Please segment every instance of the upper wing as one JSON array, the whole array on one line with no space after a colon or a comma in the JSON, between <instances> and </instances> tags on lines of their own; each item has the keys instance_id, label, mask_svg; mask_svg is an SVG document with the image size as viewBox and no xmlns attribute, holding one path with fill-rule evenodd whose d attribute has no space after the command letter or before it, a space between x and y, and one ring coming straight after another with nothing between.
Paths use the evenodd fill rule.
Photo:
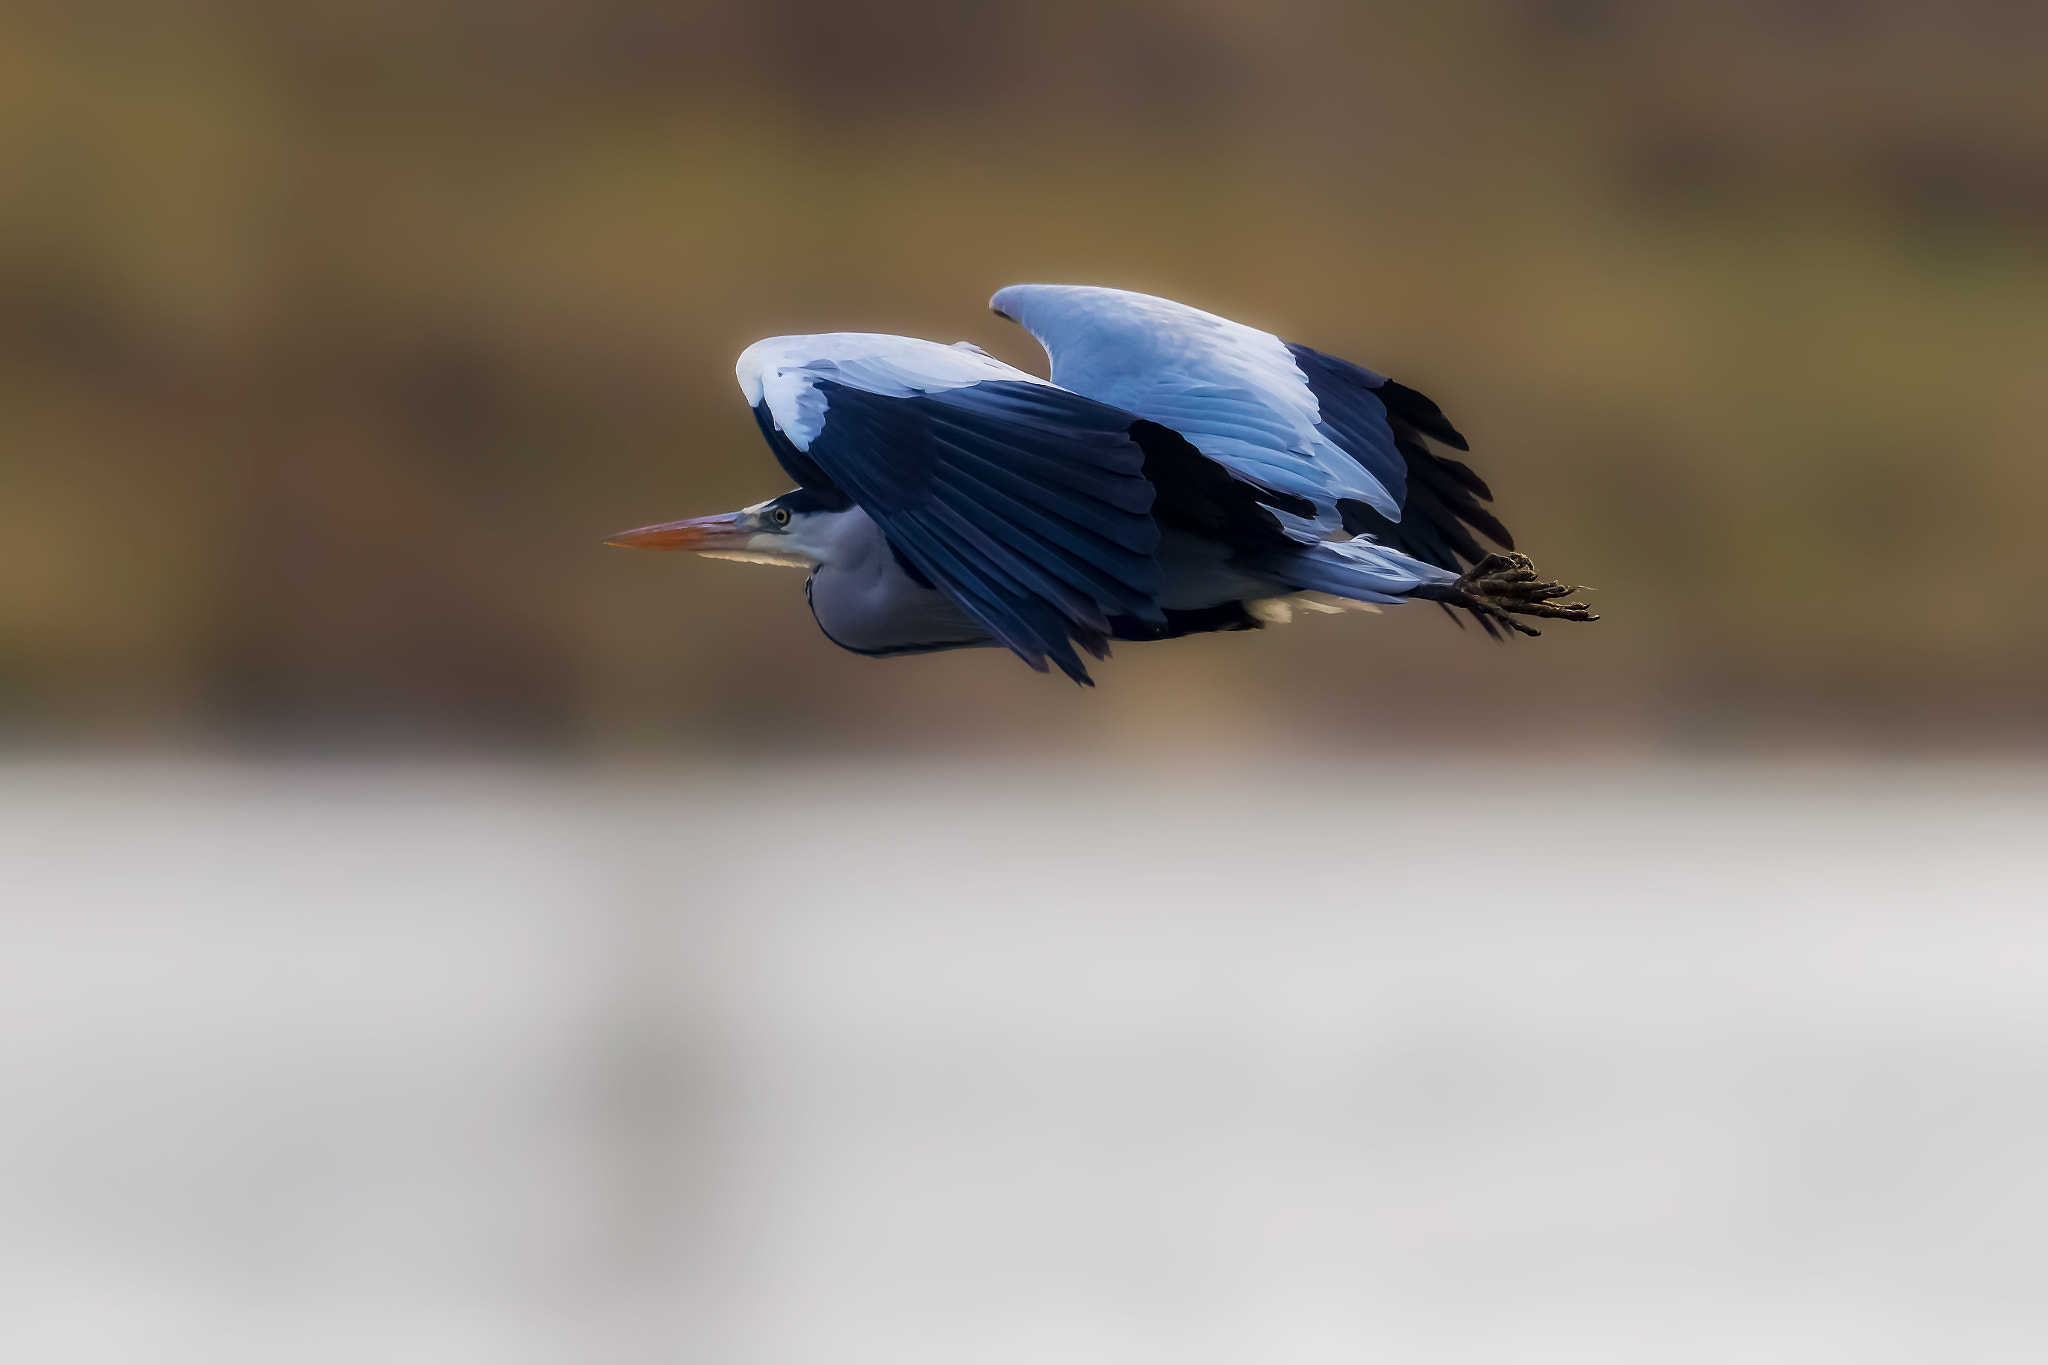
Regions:
<instances>
[{"instance_id":1,"label":"upper wing","mask_svg":"<svg viewBox=\"0 0 2048 1365\"><path fill-rule=\"evenodd\" d=\"M1510 549L1513 540L1480 503L1492 497L1484 482L1463 463L1429 451L1424 435L1464 451L1465 440L1426 397L1364 368L1194 308L1146 295L1087 286L1019 285L996 293L995 310L1022 323L1048 349L1054 381L1177 430L1205 454L1259 485L1310 500L1316 515L1305 519L1281 517L1302 539L1321 539L1343 526L1455 572L1459 555L1475 563L1482 555L1474 529Z\"/></svg>"},{"instance_id":2,"label":"upper wing","mask_svg":"<svg viewBox=\"0 0 2048 1365\"><path fill-rule=\"evenodd\" d=\"M1407 473L1389 430L1332 428L1295 355L1278 337L1172 301L1118 290L1082 286L1018 285L999 291L991 303L998 312L1023 324L1049 352L1054 382L1172 428L1239 476L1314 504L1317 515L1295 528L1302 539L1321 539L1340 527L1339 500L1360 501L1398 519Z\"/></svg>"},{"instance_id":3,"label":"upper wing","mask_svg":"<svg viewBox=\"0 0 2048 1365\"><path fill-rule=\"evenodd\" d=\"M1074 645L1099 658L1106 654L1112 615L1161 622L1152 485L1142 476L1144 454L1129 436L1133 415L1043 382L977 353L903 338L836 334L761 342L743 355L739 375L771 447L793 478L831 500L860 505L909 564L1036 669L1055 663L1078 682L1090 681Z\"/></svg>"}]
</instances>

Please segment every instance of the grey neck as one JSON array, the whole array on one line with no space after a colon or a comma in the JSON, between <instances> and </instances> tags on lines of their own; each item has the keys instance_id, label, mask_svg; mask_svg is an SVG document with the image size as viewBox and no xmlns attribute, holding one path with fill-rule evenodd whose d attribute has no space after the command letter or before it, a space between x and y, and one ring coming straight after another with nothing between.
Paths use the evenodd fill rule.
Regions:
<instances>
[{"instance_id":1,"label":"grey neck","mask_svg":"<svg viewBox=\"0 0 2048 1365\"><path fill-rule=\"evenodd\" d=\"M815 539L821 564L809 577L806 588L813 615L827 637L847 650L870 655L888 655L994 645L996 641L942 593L920 585L905 572L878 526L857 506L841 513L821 514Z\"/></svg>"}]
</instances>

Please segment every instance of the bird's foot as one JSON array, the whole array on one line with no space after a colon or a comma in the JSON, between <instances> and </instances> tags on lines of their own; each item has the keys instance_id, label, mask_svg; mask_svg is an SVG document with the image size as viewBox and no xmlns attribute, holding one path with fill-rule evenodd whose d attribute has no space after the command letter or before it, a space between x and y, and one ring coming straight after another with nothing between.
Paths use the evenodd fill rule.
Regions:
<instances>
[{"instance_id":1,"label":"bird's foot","mask_svg":"<svg viewBox=\"0 0 2048 1365\"><path fill-rule=\"evenodd\" d=\"M1497 635L1496 624L1528 636L1540 636L1540 631L1516 618L1530 616L1586 622L1600 619L1582 602L1557 602L1582 589L1573 586L1540 579L1526 555L1492 553L1480 561L1452 583L1424 589L1415 594L1470 611L1490 635Z\"/></svg>"}]
</instances>

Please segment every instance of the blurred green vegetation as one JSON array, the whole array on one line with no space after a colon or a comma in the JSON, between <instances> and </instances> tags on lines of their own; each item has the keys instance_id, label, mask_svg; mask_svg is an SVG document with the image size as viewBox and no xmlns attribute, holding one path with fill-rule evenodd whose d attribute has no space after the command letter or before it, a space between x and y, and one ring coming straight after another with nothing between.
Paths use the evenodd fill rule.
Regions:
<instances>
[{"instance_id":1,"label":"blurred green vegetation","mask_svg":"<svg viewBox=\"0 0 2048 1365\"><path fill-rule=\"evenodd\" d=\"M758 745L1408 743L2007 745L2047 735L2048 615L2034 572L2048 500L2048 11L2027 2L1468 0L1429 6L1334 6L1315 0L1104 0L1023 5L623 0L51 0L0 16L0 734L98 742L515 743L617 752ZM1596 585L1605 622L1499 648L1421 608L1122 651L1088 695L989 651L882 663L840 653L815 633L793 574L598 548L609 530L739 505L785 488L730 378L732 358L760 335L849 328L968 340L1042 373L1036 346L983 307L994 288L1034 278L1152 289L1386 370L1438 399L1468 434L1505 520L1546 571Z\"/></svg>"}]
</instances>

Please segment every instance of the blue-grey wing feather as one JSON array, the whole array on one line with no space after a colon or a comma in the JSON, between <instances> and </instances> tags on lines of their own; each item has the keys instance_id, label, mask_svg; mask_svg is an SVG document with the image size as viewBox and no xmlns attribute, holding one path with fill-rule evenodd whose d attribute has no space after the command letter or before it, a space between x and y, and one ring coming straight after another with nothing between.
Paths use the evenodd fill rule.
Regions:
<instances>
[{"instance_id":1,"label":"blue-grey wing feather","mask_svg":"<svg viewBox=\"0 0 2048 1365\"><path fill-rule=\"evenodd\" d=\"M1157 529L1150 516L1153 492L1142 471L1144 455L1128 434L1132 415L1046 384L995 380L899 397L820 379L815 386L824 400L823 426L800 452L788 441L769 440L793 477L819 478L871 515L898 552L1034 668L1053 662L1081 682L1088 677L1075 646L1100 656L1114 615L1160 621Z\"/></svg>"},{"instance_id":2,"label":"blue-grey wing feather","mask_svg":"<svg viewBox=\"0 0 2048 1365\"><path fill-rule=\"evenodd\" d=\"M1303 501L1301 506L1274 509L1274 517L1294 541L1313 545L1344 531L1367 535L1444 570L1482 557L1478 535L1512 549L1512 539L1483 504L1492 497L1484 482L1461 462L1428 449L1425 437L1462 451L1466 441L1428 398L1363 367L1171 300L1099 287L1029 284L999 290L992 305L1030 330L1048 350L1054 382L1130 410L1174 430L1233 475Z\"/></svg>"}]
</instances>

